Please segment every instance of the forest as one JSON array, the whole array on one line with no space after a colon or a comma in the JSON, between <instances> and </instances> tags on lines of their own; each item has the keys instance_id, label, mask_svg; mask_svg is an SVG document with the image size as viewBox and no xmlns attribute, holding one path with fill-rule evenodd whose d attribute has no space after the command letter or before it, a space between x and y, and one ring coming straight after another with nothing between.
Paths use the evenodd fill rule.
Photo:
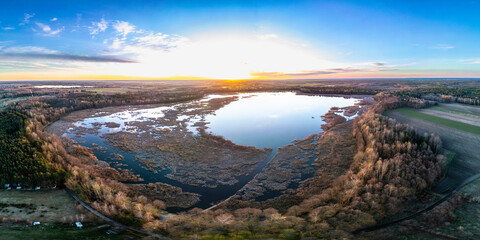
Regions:
<instances>
[{"instance_id":1,"label":"forest","mask_svg":"<svg viewBox=\"0 0 480 240\"><path fill-rule=\"evenodd\" d=\"M35 187L39 186L44 187L62 186L65 181L66 173L61 166L55 164L42 153L43 142L36 140L31 137L30 127L27 118L27 116L16 111L2 111L0 115L0 185L3 189L6 183L15 186Z\"/></svg>"},{"instance_id":2,"label":"forest","mask_svg":"<svg viewBox=\"0 0 480 240\"><path fill-rule=\"evenodd\" d=\"M163 218L166 205L163 201L148 194L144 195L129 183L138 182L138 177L126 170L122 171L111 167L95 157L92 150L44 132L43 127L72 111L110 106L178 102L199 98L213 90L196 91L148 92L131 92L112 94L102 94L78 91L61 91L53 98L33 97L16 103L0 114L1 186L7 183L16 183L25 186L64 186L72 190L93 208L119 222L175 238L234 238L238 239L267 238L295 239L302 238L325 238L329 239L352 238L355 230L376 224L406 212L413 205L425 200L427 190L444 176L446 158L441 154L442 142L437 136L418 133L407 125L399 123L383 115L385 111L406 106L420 108L435 105L436 98L427 98L425 94L459 94L463 98L475 99L475 96L463 95L452 88L443 92L424 89L410 95L405 92L392 92L375 88L301 87L297 86L289 89L300 89L302 93L315 94L375 94L376 103L369 107L367 111L354 119L352 133L343 135L355 143L355 151L350 157L346 171L336 176L326 188L298 189L306 194L279 197L274 204L256 204L242 203L233 208L229 205L206 211L195 209L173 215L167 219ZM246 85L242 89L260 89ZM332 130L332 126L326 130L325 136Z\"/></svg>"},{"instance_id":3,"label":"forest","mask_svg":"<svg viewBox=\"0 0 480 240\"><path fill-rule=\"evenodd\" d=\"M480 105L480 87L457 87L435 86L437 87L415 88L396 92L396 95L404 97L408 97L421 98L428 100L433 100L439 102L443 102L448 103L455 102L474 105Z\"/></svg>"}]
</instances>

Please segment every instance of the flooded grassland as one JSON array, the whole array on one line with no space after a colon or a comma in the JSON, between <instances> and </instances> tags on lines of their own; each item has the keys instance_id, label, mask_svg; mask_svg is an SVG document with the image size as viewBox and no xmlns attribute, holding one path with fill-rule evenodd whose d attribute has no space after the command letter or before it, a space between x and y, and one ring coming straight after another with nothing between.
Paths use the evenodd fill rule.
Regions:
<instances>
[{"instance_id":1,"label":"flooded grassland","mask_svg":"<svg viewBox=\"0 0 480 240\"><path fill-rule=\"evenodd\" d=\"M251 93L228 95L210 95L200 100L167 105L131 106L84 110L72 113L49 126L47 131L72 140L83 146L93 149L97 158L120 170L128 169L140 177L141 183L129 183L147 196L163 200L172 209L195 207L205 208L238 193L245 199L266 198L273 197L299 185L315 174L316 145L320 137L321 125L332 121L341 123L352 119L363 110L358 98L308 96L288 92L280 93Z\"/></svg>"}]
</instances>

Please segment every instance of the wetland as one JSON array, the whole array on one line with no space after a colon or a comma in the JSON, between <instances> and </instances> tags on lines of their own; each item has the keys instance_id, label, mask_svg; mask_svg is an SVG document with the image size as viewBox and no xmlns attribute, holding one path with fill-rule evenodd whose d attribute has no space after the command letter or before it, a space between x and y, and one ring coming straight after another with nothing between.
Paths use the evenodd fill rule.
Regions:
<instances>
[{"instance_id":1,"label":"wetland","mask_svg":"<svg viewBox=\"0 0 480 240\"><path fill-rule=\"evenodd\" d=\"M164 201L171 212L194 207L207 208L238 193L245 199L265 200L283 193L288 190L296 187L315 173L316 146L322 132L333 122L341 123L353 119L364 110L362 101L365 97L324 96L304 95L293 92L259 92L261 93L211 94L197 100L172 104L111 107L76 111L51 124L46 130L72 142L91 149L99 161L103 161L111 167L132 172L138 178L127 182L146 195Z\"/></svg>"}]
</instances>

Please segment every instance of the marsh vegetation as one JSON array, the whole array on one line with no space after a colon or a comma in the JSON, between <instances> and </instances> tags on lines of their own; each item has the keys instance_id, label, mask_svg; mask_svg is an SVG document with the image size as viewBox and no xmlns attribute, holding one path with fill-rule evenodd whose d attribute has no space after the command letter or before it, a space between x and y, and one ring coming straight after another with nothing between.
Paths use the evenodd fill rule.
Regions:
<instances>
[{"instance_id":1,"label":"marsh vegetation","mask_svg":"<svg viewBox=\"0 0 480 240\"><path fill-rule=\"evenodd\" d=\"M390 238L400 231L408 236L412 231L435 236L452 233L452 226L461 227L455 217L469 215L455 210L463 206L475 212L475 181L465 194L445 202L404 228L379 230L373 233L355 233L359 229L413 213L438 200L443 193L448 194L467 173L473 175L477 170L475 147L478 140L474 132L454 127L450 121L477 127L476 97L464 89L478 88L476 81L390 80L353 81L339 80L334 82L318 81L197 82L145 82L138 86L124 83L89 82L74 88L37 88L33 85L4 84L0 87L4 111L1 119L17 133L9 135L2 143L8 153L1 156L2 167L12 167L6 157L21 153L39 174L23 174L33 169L21 164L13 169L20 177L3 181L31 187L44 184L70 188L92 208L124 224L175 238L236 238L259 239L282 238ZM424 230L428 224L445 227L445 231L429 232ZM334 96L341 93L356 94L378 93L375 98L356 95ZM258 101L276 95L288 100ZM435 122L425 115L449 121ZM20 215L9 210L9 218ZM406 94L420 85L421 90ZM321 98L314 94L330 94ZM25 205L11 205L17 209ZM214 203L220 203L206 211Z\"/></svg>"}]
</instances>

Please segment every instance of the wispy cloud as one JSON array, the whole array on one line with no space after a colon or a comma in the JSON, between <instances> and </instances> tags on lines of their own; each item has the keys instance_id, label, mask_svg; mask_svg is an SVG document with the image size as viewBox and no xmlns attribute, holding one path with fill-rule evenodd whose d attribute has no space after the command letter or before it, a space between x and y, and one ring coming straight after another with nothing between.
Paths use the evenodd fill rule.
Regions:
<instances>
[{"instance_id":1,"label":"wispy cloud","mask_svg":"<svg viewBox=\"0 0 480 240\"><path fill-rule=\"evenodd\" d=\"M182 43L187 41L187 38L181 36L175 35L171 35L160 33L151 33L151 32L147 34L147 35L139 37L135 37L133 41L134 41L136 46L150 48L158 50L168 50L168 49L176 47Z\"/></svg>"},{"instance_id":2,"label":"wispy cloud","mask_svg":"<svg viewBox=\"0 0 480 240\"><path fill-rule=\"evenodd\" d=\"M36 25L42 30L44 35L47 36L54 36L58 34L64 30L64 27L53 30L50 26L39 22L35 22Z\"/></svg>"},{"instance_id":3,"label":"wispy cloud","mask_svg":"<svg viewBox=\"0 0 480 240\"><path fill-rule=\"evenodd\" d=\"M121 58L114 56L95 56L81 55L61 53L57 51L34 46L27 46L25 47L12 47L4 49L0 52L0 58L19 58L23 59L58 60L71 61L94 62L102 62L125 63L132 63L136 62L130 59Z\"/></svg>"},{"instance_id":4,"label":"wispy cloud","mask_svg":"<svg viewBox=\"0 0 480 240\"><path fill-rule=\"evenodd\" d=\"M480 64L480 59L476 58L472 58L468 59L463 59L459 60L461 63L466 64Z\"/></svg>"},{"instance_id":5,"label":"wispy cloud","mask_svg":"<svg viewBox=\"0 0 480 240\"><path fill-rule=\"evenodd\" d=\"M8 31L9 30L13 30L16 28L10 27L2 27L2 30Z\"/></svg>"},{"instance_id":6,"label":"wispy cloud","mask_svg":"<svg viewBox=\"0 0 480 240\"><path fill-rule=\"evenodd\" d=\"M109 44L108 48L114 50L109 52L117 55L128 54L140 55L145 54L151 54L154 52L164 52L169 50L183 45L189 41L186 37L175 35L170 35L161 33L149 32L143 30L141 31L135 31L136 35L135 37L128 39L124 37L119 37L103 41L105 44Z\"/></svg>"},{"instance_id":7,"label":"wispy cloud","mask_svg":"<svg viewBox=\"0 0 480 240\"><path fill-rule=\"evenodd\" d=\"M6 48L1 51L0 52L1 53L6 54L4 53L11 54L17 54L30 53L49 54L53 54L58 53L57 51L48 49L42 47L32 46L18 46L14 47L10 47Z\"/></svg>"},{"instance_id":8,"label":"wispy cloud","mask_svg":"<svg viewBox=\"0 0 480 240\"><path fill-rule=\"evenodd\" d=\"M116 30L117 34L117 35L121 35L125 38L128 34L134 32L136 27L133 25L125 21L117 21L113 24L113 28Z\"/></svg>"},{"instance_id":9,"label":"wispy cloud","mask_svg":"<svg viewBox=\"0 0 480 240\"><path fill-rule=\"evenodd\" d=\"M454 46L447 44L436 44L436 45L429 47L433 49L444 50L449 50L454 48Z\"/></svg>"},{"instance_id":10,"label":"wispy cloud","mask_svg":"<svg viewBox=\"0 0 480 240\"><path fill-rule=\"evenodd\" d=\"M92 22L92 26L89 26L90 32L91 35L95 35L101 32L104 32L108 27L108 22L103 18L98 22Z\"/></svg>"},{"instance_id":11,"label":"wispy cloud","mask_svg":"<svg viewBox=\"0 0 480 240\"><path fill-rule=\"evenodd\" d=\"M55 17L49 20L53 22L58 20L59 19Z\"/></svg>"},{"instance_id":12,"label":"wispy cloud","mask_svg":"<svg viewBox=\"0 0 480 240\"><path fill-rule=\"evenodd\" d=\"M370 64L373 66L376 67L385 67L385 63L381 62L375 62Z\"/></svg>"},{"instance_id":13,"label":"wispy cloud","mask_svg":"<svg viewBox=\"0 0 480 240\"><path fill-rule=\"evenodd\" d=\"M125 41L117 38L115 39L114 39L112 43L109 47L110 48L116 50L121 49L123 44L125 43Z\"/></svg>"},{"instance_id":14,"label":"wispy cloud","mask_svg":"<svg viewBox=\"0 0 480 240\"><path fill-rule=\"evenodd\" d=\"M32 18L36 15L34 13L32 14L24 13L24 20L20 23L18 24L21 26L29 23L31 18Z\"/></svg>"},{"instance_id":15,"label":"wispy cloud","mask_svg":"<svg viewBox=\"0 0 480 240\"><path fill-rule=\"evenodd\" d=\"M398 69L393 68L389 67L384 69L385 63L371 63L376 68L357 68L353 67L337 68L332 68L321 70L306 71L290 73L280 72L259 72L251 73L251 76L255 77L272 78L309 78L318 77L322 75L342 74L345 73L366 73L370 72L389 71L397 71Z\"/></svg>"},{"instance_id":16,"label":"wispy cloud","mask_svg":"<svg viewBox=\"0 0 480 240\"><path fill-rule=\"evenodd\" d=\"M335 74L342 73L346 73L363 72L368 70L364 70L355 68L333 68L331 69L320 70L312 71L307 71L295 73L272 72L261 72L251 73L251 75L257 77L278 78L283 78L302 77L312 77L320 75Z\"/></svg>"}]
</instances>

